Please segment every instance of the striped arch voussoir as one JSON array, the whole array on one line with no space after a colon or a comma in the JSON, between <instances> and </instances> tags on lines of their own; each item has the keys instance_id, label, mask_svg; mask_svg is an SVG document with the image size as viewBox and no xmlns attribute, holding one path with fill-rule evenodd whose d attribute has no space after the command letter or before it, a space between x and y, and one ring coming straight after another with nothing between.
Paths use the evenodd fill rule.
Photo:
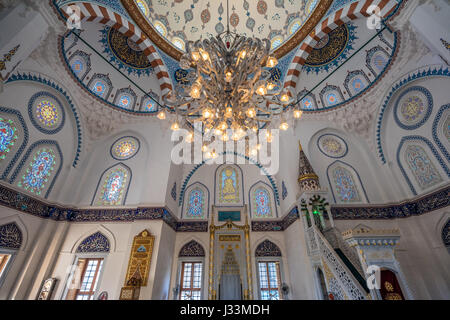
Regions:
<instances>
[{"instance_id":1,"label":"striped arch voussoir","mask_svg":"<svg viewBox=\"0 0 450 320\"><path fill-rule=\"evenodd\" d=\"M295 55L289 67L285 80L284 87L288 89L295 89L301 69L305 63L307 58L317 43L324 36L337 27L349 21L362 17L367 17L371 15L368 12L369 6L374 5L380 7L380 15L383 19L387 17L394 11L398 4L396 0L362 0L350 4L334 12L317 25L315 29L307 36Z\"/></svg>"},{"instance_id":2,"label":"striped arch voussoir","mask_svg":"<svg viewBox=\"0 0 450 320\"><path fill-rule=\"evenodd\" d=\"M81 21L97 22L111 27L116 29L134 41L143 51L148 58L155 72L160 84L161 94L163 97L172 90L172 84L166 67L160 56L153 45L144 33L137 27L127 19L119 14L107 8L93 3L83 2L77 2L76 4L80 9ZM62 13L67 19L70 16L67 12L69 6L66 6L60 9Z\"/></svg>"}]
</instances>

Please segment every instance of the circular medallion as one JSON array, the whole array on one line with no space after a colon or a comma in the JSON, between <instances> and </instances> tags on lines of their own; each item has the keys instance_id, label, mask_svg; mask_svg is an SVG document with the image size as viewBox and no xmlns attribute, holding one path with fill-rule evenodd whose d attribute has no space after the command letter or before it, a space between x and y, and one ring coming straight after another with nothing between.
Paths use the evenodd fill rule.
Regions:
<instances>
[{"instance_id":1,"label":"circular medallion","mask_svg":"<svg viewBox=\"0 0 450 320\"><path fill-rule=\"evenodd\" d=\"M47 134L53 134L59 132L62 128L64 124L65 118L65 114L62 105L58 99L52 94L48 92L39 92L32 96L29 102L28 109L29 116L31 121L36 128L40 131Z\"/></svg>"},{"instance_id":2,"label":"circular medallion","mask_svg":"<svg viewBox=\"0 0 450 320\"><path fill-rule=\"evenodd\" d=\"M128 136L126 137L122 137L115 141L111 147L111 154L114 159L119 160L126 160L131 158L139 151L140 145L139 140L134 137Z\"/></svg>"},{"instance_id":3,"label":"circular medallion","mask_svg":"<svg viewBox=\"0 0 450 320\"><path fill-rule=\"evenodd\" d=\"M418 86L414 86L405 90L398 98L394 107L394 118L397 124L403 129L412 130L416 129L423 125L428 119L431 114L433 104L433 100L430 92L426 88Z\"/></svg>"},{"instance_id":4,"label":"circular medallion","mask_svg":"<svg viewBox=\"0 0 450 320\"><path fill-rule=\"evenodd\" d=\"M347 154L348 150L347 144L343 139L336 135L332 134L324 134L318 138L317 143L319 150L324 154L329 157L334 158L339 158L343 157Z\"/></svg>"},{"instance_id":5,"label":"circular medallion","mask_svg":"<svg viewBox=\"0 0 450 320\"><path fill-rule=\"evenodd\" d=\"M259 0L257 4L257 12L262 15L265 15L267 11L267 3L265 1L261 0Z\"/></svg>"}]
</instances>

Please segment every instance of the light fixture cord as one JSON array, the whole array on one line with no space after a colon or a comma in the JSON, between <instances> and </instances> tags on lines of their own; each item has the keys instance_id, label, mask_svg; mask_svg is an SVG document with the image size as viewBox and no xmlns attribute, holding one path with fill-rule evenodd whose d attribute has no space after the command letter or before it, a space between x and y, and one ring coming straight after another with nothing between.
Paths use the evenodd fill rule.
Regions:
<instances>
[{"instance_id":1,"label":"light fixture cord","mask_svg":"<svg viewBox=\"0 0 450 320\"><path fill-rule=\"evenodd\" d=\"M228 35L230 33L229 28L229 0L227 0L227 31Z\"/></svg>"}]
</instances>

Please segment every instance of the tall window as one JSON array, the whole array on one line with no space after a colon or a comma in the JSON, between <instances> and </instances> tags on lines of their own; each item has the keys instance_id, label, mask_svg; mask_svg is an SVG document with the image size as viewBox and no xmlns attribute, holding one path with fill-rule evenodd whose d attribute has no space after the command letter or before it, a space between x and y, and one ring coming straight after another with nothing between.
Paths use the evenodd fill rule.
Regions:
<instances>
[{"instance_id":1,"label":"tall window","mask_svg":"<svg viewBox=\"0 0 450 320\"><path fill-rule=\"evenodd\" d=\"M55 167L56 162L56 158L53 149L49 148L42 148L36 152L26 171L23 175L21 180L19 181L18 186L23 188L37 195L40 195L53 171Z\"/></svg>"},{"instance_id":2,"label":"tall window","mask_svg":"<svg viewBox=\"0 0 450 320\"><path fill-rule=\"evenodd\" d=\"M201 293L202 271L202 267L203 267L201 262L183 262L182 265L181 279L180 288L180 300L201 300Z\"/></svg>"},{"instance_id":3,"label":"tall window","mask_svg":"<svg viewBox=\"0 0 450 320\"><path fill-rule=\"evenodd\" d=\"M77 267L74 274L71 282L69 286L69 290L66 296L66 300L93 300L95 292L101 272L103 264L103 258L80 258L78 260Z\"/></svg>"},{"instance_id":4,"label":"tall window","mask_svg":"<svg viewBox=\"0 0 450 320\"><path fill-rule=\"evenodd\" d=\"M432 163L424 149L420 146L416 145L410 145L406 148L405 155L405 159L417 182L422 189L425 189L434 185L442 181L442 178L437 170Z\"/></svg>"},{"instance_id":5,"label":"tall window","mask_svg":"<svg viewBox=\"0 0 450 320\"><path fill-rule=\"evenodd\" d=\"M0 253L0 280L3 274L6 269L6 267L11 258L12 255L10 254Z\"/></svg>"},{"instance_id":6,"label":"tall window","mask_svg":"<svg viewBox=\"0 0 450 320\"><path fill-rule=\"evenodd\" d=\"M259 280L260 294L262 300L281 300L280 283L280 270L279 263L277 262L264 261L258 263Z\"/></svg>"},{"instance_id":7,"label":"tall window","mask_svg":"<svg viewBox=\"0 0 450 320\"><path fill-rule=\"evenodd\" d=\"M253 199L254 211L253 213L254 217L272 217L270 198L268 191L264 188L258 188L254 191L253 195Z\"/></svg>"},{"instance_id":8,"label":"tall window","mask_svg":"<svg viewBox=\"0 0 450 320\"><path fill-rule=\"evenodd\" d=\"M121 164L118 164L105 172L100 179L101 179L102 183L101 187L96 191L96 205L120 205L124 204L127 191L131 177L131 172L128 168Z\"/></svg>"},{"instance_id":9,"label":"tall window","mask_svg":"<svg viewBox=\"0 0 450 320\"><path fill-rule=\"evenodd\" d=\"M0 116L0 160L1 160L5 159L7 154L14 145L17 139L18 138L16 133L17 131L13 121L9 119L4 119Z\"/></svg>"}]
</instances>

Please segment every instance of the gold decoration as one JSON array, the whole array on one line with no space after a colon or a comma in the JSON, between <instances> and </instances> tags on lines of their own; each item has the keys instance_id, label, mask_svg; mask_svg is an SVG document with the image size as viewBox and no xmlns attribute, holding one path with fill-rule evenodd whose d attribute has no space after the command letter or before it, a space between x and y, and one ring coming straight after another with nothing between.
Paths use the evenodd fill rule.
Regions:
<instances>
[{"instance_id":1,"label":"gold decoration","mask_svg":"<svg viewBox=\"0 0 450 320\"><path fill-rule=\"evenodd\" d=\"M11 61L11 59L16 53L20 46L21 45L18 45L12 49L7 53L3 55L3 59L0 60L0 71L2 71L6 69L6 63L7 61Z\"/></svg>"},{"instance_id":2,"label":"gold decoration","mask_svg":"<svg viewBox=\"0 0 450 320\"><path fill-rule=\"evenodd\" d=\"M394 287L393 286L389 281L385 281L384 285L385 287L388 292L384 298L384 300L403 300L400 294L392 292L394 291Z\"/></svg>"},{"instance_id":3,"label":"gold decoration","mask_svg":"<svg viewBox=\"0 0 450 320\"><path fill-rule=\"evenodd\" d=\"M239 235L219 235L219 241L241 241L241 236Z\"/></svg>"},{"instance_id":4,"label":"gold decoration","mask_svg":"<svg viewBox=\"0 0 450 320\"><path fill-rule=\"evenodd\" d=\"M148 280L148 275L150 267L154 241L155 237L150 234L146 229L134 237L134 238L129 261L126 278L125 279L125 285L127 285L132 278L137 274L139 274L142 280L141 285L146 287Z\"/></svg>"}]
</instances>

